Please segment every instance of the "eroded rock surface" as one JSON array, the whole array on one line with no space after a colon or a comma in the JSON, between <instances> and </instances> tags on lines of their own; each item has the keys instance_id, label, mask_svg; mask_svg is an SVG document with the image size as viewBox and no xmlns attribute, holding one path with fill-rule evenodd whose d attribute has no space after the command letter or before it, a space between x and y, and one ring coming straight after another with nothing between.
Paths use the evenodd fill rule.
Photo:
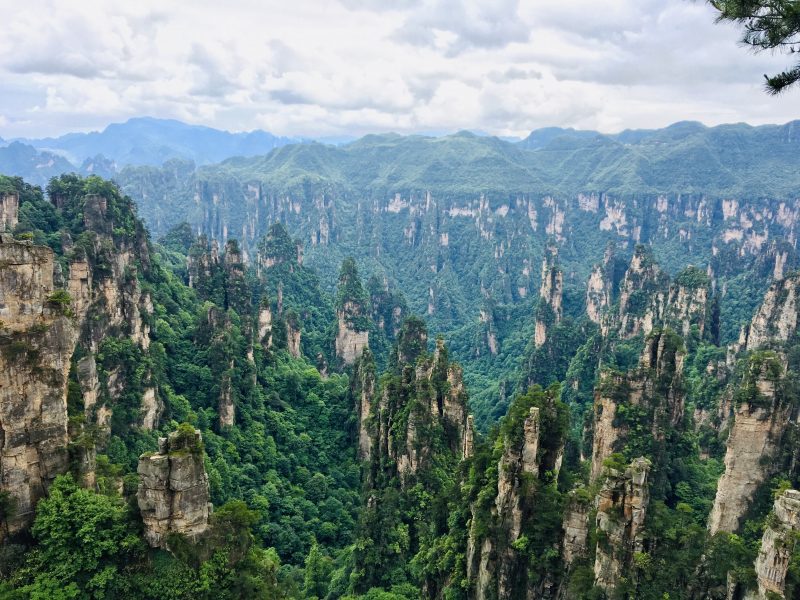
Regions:
<instances>
[{"instance_id":1,"label":"eroded rock surface","mask_svg":"<svg viewBox=\"0 0 800 600\"><path fill-rule=\"evenodd\" d=\"M180 430L171 433L167 438L159 438L159 452L142 455L139 460L138 471L140 479L137 500L144 524L144 537L152 547L166 548L169 534L175 533L183 535L193 542L207 529L210 510L208 477L205 471L201 436L198 430L185 432Z\"/></svg>"}]
</instances>

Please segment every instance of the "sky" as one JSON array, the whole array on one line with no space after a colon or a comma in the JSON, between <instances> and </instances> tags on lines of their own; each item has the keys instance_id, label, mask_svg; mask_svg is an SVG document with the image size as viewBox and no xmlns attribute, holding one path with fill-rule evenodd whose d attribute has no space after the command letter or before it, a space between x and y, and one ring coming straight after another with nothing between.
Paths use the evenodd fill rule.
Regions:
<instances>
[{"instance_id":1,"label":"sky","mask_svg":"<svg viewBox=\"0 0 800 600\"><path fill-rule=\"evenodd\" d=\"M235 131L263 129L279 135L320 137L385 132L445 132L469 129L497 135L523 137L536 128L558 126L614 132L629 128L655 128L682 120L697 120L710 125L735 122L780 123L800 118L798 89L775 98L763 92L763 74L779 72L791 64L789 56L755 54L737 44L739 34L734 26L714 23L714 11L702 0L221 0L137 0L133 2L89 0L0 0L5 21L0 39L0 138L35 137L93 130L136 116L170 118Z\"/></svg>"}]
</instances>

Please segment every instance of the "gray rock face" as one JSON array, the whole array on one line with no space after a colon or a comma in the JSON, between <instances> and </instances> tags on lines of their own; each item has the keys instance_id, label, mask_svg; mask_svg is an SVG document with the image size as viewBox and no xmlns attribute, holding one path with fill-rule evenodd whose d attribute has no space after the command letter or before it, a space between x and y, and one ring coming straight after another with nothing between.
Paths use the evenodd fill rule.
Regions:
<instances>
[{"instance_id":1,"label":"gray rock face","mask_svg":"<svg viewBox=\"0 0 800 600\"><path fill-rule=\"evenodd\" d=\"M140 481L137 498L145 528L144 537L152 547L166 548L168 534L175 533L183 535L193 542L207 529L210 510L208 478L203 463L203 453L200 432L196 429L193 434L185 434L179 431L159 440L159 453L142 455L139 460L138 471Z\"/></svg>"},{"instance_id":2,"label":"gray rock face","mask_svg":"<svg viewBox=\"0 0 800 600\"><path fill-rule=\"evenodd\" d=\"M360 331L352 324L354 320L361 316L363 312L359 306L352 302L347 302L337 315L338 322L335 342L336 356L346 365L352 365L369 345L369 331Z\"/></svg>"},{"instance_id":3,"label":"gray rock face","mask_svg":"<svg viewBox=\"0 0 800 600\"><path fill-rule=\"evenodd\" d=\"M761 359L751 361L746 379L741 384L742 388L752 388L753 402L743 402L735 408L733 424L728 438L725 459L725 472L719 480L714 504L709 517L708 529L712 535L720 531L736 532L757 488L770 476L772 460L778 451L781 438L789 419L789 407L782 400L780 381L782 368L778 355L770 353Z\"/></svg>"},{"instance_id":4,"label":"gray rock face","mask_svg":"<svg viewBox=\"0 0 800 600\"><path fill-rule=\"evenodd\" d=\"M540 301L548 307L547 318L542 318L543 312L539 309L535 325L534 343L537 348L541 346L546 342L548 326L560 323L562 316L563 274L558 264L558 251L556 246L550 245L546 250L542 265L540 293Z\"/></svg>"},{"instance_id":5,"label":"gray rock face","mask_svg":"<svg viewBox=\"0 0 800 600\"><path fill-rule=\"evenodd\" d=\"M595 585L607 591L614 590L622 576L629 571L632 564L634 553L642 551L642 537L647 508L649 503L648 476L651 462L644 458L638 458L633 461L624 473L610 470L606 481L597 498L597 513L596 522L597 530L604 535L598 540L594 567Z\"/></svg>"},{"instance_id":6,"label":"gray rock face","mask_svg":"<svg viewBox=\"0 0 800 600\"><path fill-rule=\"evenodd\" d=\"M800 276L795 275L773 283L765 295L764 300L752 320L746 332L746 349L751 350L763 347L769 344L786 342L796 331L798 323L798 288L800 288Z\"/></svg>"},{"instance_id":7,"label":"gray rock face","mask_svg":"<svg viewBox=\"0 0 800 600\"><path fill-rule=\"evenodd\" d=\"M758 581L758 593L756 597L760 600L769 598L771 594L784 599L786 578L792 553L795 543L792 534L800 529L800 491L794 490L786 490L774 503L774 518L770 520L763 534L760 551L755 563L755 569Z\"/></svg>"},{"instance_id":8,"label":"gray rock face","mask_svg":"<svg viewBox=\"0 0 800 600\"><path fill-rule=\"evenodd\" d=\"M13 231L17 224L18 220L19 198L18 194L16 193L4 193L0 194L0 232L7 231Z\"/></svg>"},{"instance_id":9,"label":"gray rock face","mask_svg":"<svg viewBox=\"0 0 800 600\"><path fill-rule=\"evenodd\" d=\"M621 337L634 337L640 333L649 334L663 315L667 301L669 284L669 277L655 263L650 249L640 245L636 249L624 278L620 285L619 308L618 318ZM646 303L642 303L643 298L647 298Z\"/></svg>"},{"instance_id":10,"label":"gray rock face","mask_svg":"<svg viewBox=\"0 0 800 600\"><path fill-rule=\"evenodd\" d=\"M14 507L13 514L2 527L12 534L30 526L36 502L45 494L51 480L68 469L67 445L68 441L66 396L70 361L78 336L76 324L65 313L68 307L57 306L48 299L54 291L53 278L54 255L51 249L5 238L0 243L0 490L10 493Z\"/></svg>"}]
</instances>

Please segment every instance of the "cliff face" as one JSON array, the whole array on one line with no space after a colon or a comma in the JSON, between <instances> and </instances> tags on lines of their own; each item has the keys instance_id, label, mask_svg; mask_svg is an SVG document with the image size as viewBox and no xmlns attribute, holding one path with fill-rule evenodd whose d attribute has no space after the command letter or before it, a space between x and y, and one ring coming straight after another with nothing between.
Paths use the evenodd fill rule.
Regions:
<instances>
[{"instance_id":1,"label":"cliff face","mask_svg":"<svg viewBox=\"0 0 800 600\"><path fill-rule=\"evenodd\" d=\"M784 598L785 585L791 557L795 544L794 534L800 529L800 492L796 490L786 490L775 501L773 511L774 517L768 523L764 531L758 556L755 563L755 569L758 581L758 600L766 600L771 597Z\"/></svg>"},{"instance_id":2,"label":"cliff face","mask_svg":"<svg viewBox=\"0 0 800 600\"><path fill-rule=\"evenodd\" d=\"M798 319L798 289L800 289L800 275L794 275L785 279L777 281L771 285L745 333L746 337L746 350L753 350L773 344L785 343L797 331Z\"/></svg>"},{"instance_id":3,"label":"cliff face","mask_svg":"<svg viewBox=\"0 0 800 600\"><path fill-rule=\"evenodd\" d=\"M56 210L83 221L73 224L81 239L74 241L67 230L60 231L63 254L58 260L51 249L13 240L9 235L0 233L0 317L3 352L0 358L0 443L2 450L0 488L10 494L15 505L9 531L13 532L29 525L35 503L55 476L66 471L71 457L85 485L94 485L94 447L86 446L85 428L96 428L101 442L110 429L116 401L127 394L127 403L139 401L139 409L124 427L156 428L163 410L157 384L149 370L132 375L137 365L119 362L98 362L106 342L123 340L137 349L132 353L143 357L149 350L153 307L149 294L143 292L138 279L151 269L146 233L132 216L132 207L111 188L108 196L78 193L52 196ZM67 395L72 367L78 396L68 410ZM68 431L69 417L81 414L85 424ZM70 436L82 438L69 458ZM68 264L68 273L62 272L62 264Z\"/></svg>"},{"instance_id":4,"label":"cliff face","mask_svg":"<svg viewBox=\"0 0 800 600\"><path fill-rule=\"evenodd\" d=\"M640 407L645 417L645 425L650 427L652 437L658 441L663 440L666 432L679 427L683 418L685 406L685 392L682 375L685 352L681 339L671 330L658 330L648 337L637 368L623 374L613 371L602 371L595 392L593 428L593 443L590 473L590 481L596 481L603 472L605 460L621 448L628 434L628 426L625 420L618 419L619 407Z\"/></svg>"},{"instance_id":5,"label":"cliff face","mask_svg":"<svg viewBox=\"0 0 800 600\"><path fill-rule=\"evenodd\" d=\"M70 303L68 297L56 297L53 282L54 254L50 248L14 241L8 236L0 233L0 313L2 320L0 331L0 489L10 494L13 505L12 516L5 525L12 534L28 526L32 520L34 507L54 478L68 469L67 386L71 358L78 336L76 324L70 316Z\"/></svg>"},{"instance_id":6,"label":"cliff face","mask_svg":"<svg viewBox=\"0 0 800 600\"><path fill-rule=\"evenodd\" d=\"M475 598L480 600L492 598L503 599L551 597L558 575L548 572L542 577L533 576L527 568L525 550L531 536L535 535L530 527L540 518L538 513L544 506L539 495L545 487L557 479L562 460L563 444L558 428L560 405L550 392L534 391L533 395L515 402L525 402L525 411L515 405L496 442L497 470L496 487L490 488L495 500L486 507L480 496L471 507L471 523L466 550L466 577L475 587ZM559 533L553 532L556 540Z\"/></svg>"},{"instance_id":7,"label":"cliff face","mask_svg":"<svg viewBox=\"0 0 800 600\"><path fill-rule=\"evenodd\" d=\"M649 503L648 478L650 463L644 457L633 461L624 473L609 470L607 479L598 495L596 525L598 532L602 533L596 548L596 557L594 566L595 584L607 592L614 591L621 577L630 572L634 553L642 551L642 537L647 508Z\"/></svg>"},{"instance_id":8,"label":"cliff face","mask_svg":"<svg viewBox=\"0 0 800 600\"><path fill-rule=\"evenodd\" d=\"M705 331L707 309L710 295L710 281L706 274L694 267L689 267L677 276L670 287L664 320L666 324L674 329L684 337L688 336L692 326L696 326L701 335Z\"/></svg>"},{"instance_id":9,"label":"cliff face","mask_svg":"<svg viewBox=\"0 0 800 600\"><path fill-rule=\"evenodd\" d=\"M374 431L372 407L375 401L376 385L375 365L368 348L357 362L351 382L351 394L355 401L355 408L359 423L358 434L358 455L360 460L368 462L371 458Z\"/></svg>"},{"instance_id":10,"label":"cliff face","mask_svg":"<svg viewBox=\"0 0 800 600\"><path fill-rule=\"evenodd\" d=\"M650 248L641 245L637 245L629 267L620 286L618 320L621 337L632 337L640 333L649 334L663 315L668 296L669 278L655 262Z\"/></svg>"},{"instance_id":11,"label":"cliff face","mask_svg":"<svg viewBox=\"0 0 800 600\"><path fill-rule=\"evenodd\" d=\"M18 222L19 200L19 194L15 192L10 193L0 193L0 233L5 232L11 232L16 226Z\"/></svg>"},{"instance_id":12,"label":"cliff face","mask_svg":"<svg viewBox=\"0 0 800 600\"><path fill-rule=\"evenodd\" d=\"M437 340L437 348L433 355L425 357L417 363L412 376L409 370L404 371L404 379L415 388L415 400L406 407L395 405L384 395L380 404L382 429L388 434L389 454L396 463L398 472L403 483L413 481L421 469L429 465L433 449L429 435L442 435L445 447L454 457L463 458L468 425L467 398L460 367L452 362L442 340ZM408 411L405 431L393 429L390 424L403 421L397 410Z\"/></svg>"},{"instance_id":13,"label":"cliff face","mask_svg":"<svg viewBox=\"0 0 800 600\"><path fill-rule=\"evenodd\" d=\"M558 251L556 245L550 245L546 250L542 265L540 293L540 302L536 317L534 339L535 347L541 347L546 341L548 328L560 322L563 314L562 304L563 288L563 274L558 264Z\"/></svg>"},{"instance_id":14,"label":"cliff face","mask_svg":"<svg viewBox=\"0 0 800 600\"><path fill-rule=\"evenodd\" d=\"M358 319L364 317L361 307L352 302L347 302L337 314L337 332L335 342L335 349L337 357L346 365L352 365L369 345L369 330L358 330L356 323Z\"/></svg>"},{"instance_id":15,"label":"cliff face","mask_svg":"<svg viewBox=\"0 0 800 600\"><path fill-rule=\"evenodd\" d=\"M166 548L169 534L180 534L195 542L207 529L210 510L208 478L204 468L202 443L199 431L174 431L167 438L159 438L159 452L152 454L144 454L139 458L138 472L140 479L137 500L145 529L145 538L151 546Z\"/></svg>"},{"instance_id":16,"label":"cliff face","mask_svg":"<svg viewBox=\"0 0 800 600\"><path fill-rule=\"evenodd\" d=\"M382 473L398 477L403 486L414 480L421 471L429 467L436 451L458 460L464 456L473 438L472 424L467 412L467 396L460 367L450 361L449 354L442 340L437 340L433 355L426 354L427 333L421 321L408 319L398 337L397 364L398 377L387 382L379 392L376 384L375 365L370 351L366 349L356 364L350 391L359 417L358 456L366 460L370 481L376 481Z\"/></svg>"},{"instance_id":17,"label":"cliff face","mask_svg":"<svg viewBox=\"0 0 800 600\"><path fill-rule=\"evenodd\" d=\"M335 341L335 352L338 359L346 366L352 365L369 345L369 330L372 324L369 297L361 282L355 262L352 258L348 258L342 264L339 276L336 307L337 311L337 331Z\"/></svg>"},{"instance_id":18,"label":"cliff face","mask_svg":"<svg viewBox=\"0 0 800 600\"><path fill-rule=\"evenodd\" d=\"M591 504L577 497L574 490L568 501L563 522L563 539L562 554L565 566L569 569L575 561L585 556L588 548L589 522L589 516Z\"/></svg>"},{"instance_id":19,"label":"cliff face","mask_svg":"<svg viewBox=\"0 0 800 600\"><path fill-rule=\"evenodd\" d=\"M709 517L708 528L712 534L721 531L736 532L758 487L767 480L774 468L772 461L778 450L781 438L790 416L790 408L784 398L782 387L784 366L778 354L767 351L749 356L746 372L734 397L734 420L727 442L725 458L725 472L719 480L714 504Z\"/></svg>"},{"instance_id":20,"label":"cliff face","mask_svg":"<svg viewBox=\"0 0 800 600\"><path fill-rule=\"evenodd\" d=\"M610 244L606 249L602 263L594 265L588 280L585 299L586 309L586 316L593 322L599 325L603 325L608 310L612 304L614 292L614 276L615 258L613 245Z\"/></svg>"}]
</instances>

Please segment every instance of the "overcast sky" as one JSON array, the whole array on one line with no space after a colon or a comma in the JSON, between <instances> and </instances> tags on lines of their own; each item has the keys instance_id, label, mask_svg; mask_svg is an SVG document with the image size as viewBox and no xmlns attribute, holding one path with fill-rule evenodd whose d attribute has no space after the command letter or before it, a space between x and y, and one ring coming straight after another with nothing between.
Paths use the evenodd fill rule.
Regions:
<instances>
[{"instance_id":1,"label":"overcast sky","mask_svg":"<svg viewBox=\"0 0 800 600\"><path fill-rule=\"evenodd\" d=\"M138 0L134 2L82 0L0 0L4 22L0 39L0 137L39 136L94 129L135 116L167 117L237 131L261 128L277 134L318 136L378 132L482 130L493 134L523 136L536 127L559 126L615 131L627 128L660 127L676 121L775 123L800 118L798 90L777 98L764 94L762 74L775 72L790 64L787 56L754 55L737 44L737 30L713 22L713 11L701 0L372 0Z\"/></svg>"}]
</instances>

